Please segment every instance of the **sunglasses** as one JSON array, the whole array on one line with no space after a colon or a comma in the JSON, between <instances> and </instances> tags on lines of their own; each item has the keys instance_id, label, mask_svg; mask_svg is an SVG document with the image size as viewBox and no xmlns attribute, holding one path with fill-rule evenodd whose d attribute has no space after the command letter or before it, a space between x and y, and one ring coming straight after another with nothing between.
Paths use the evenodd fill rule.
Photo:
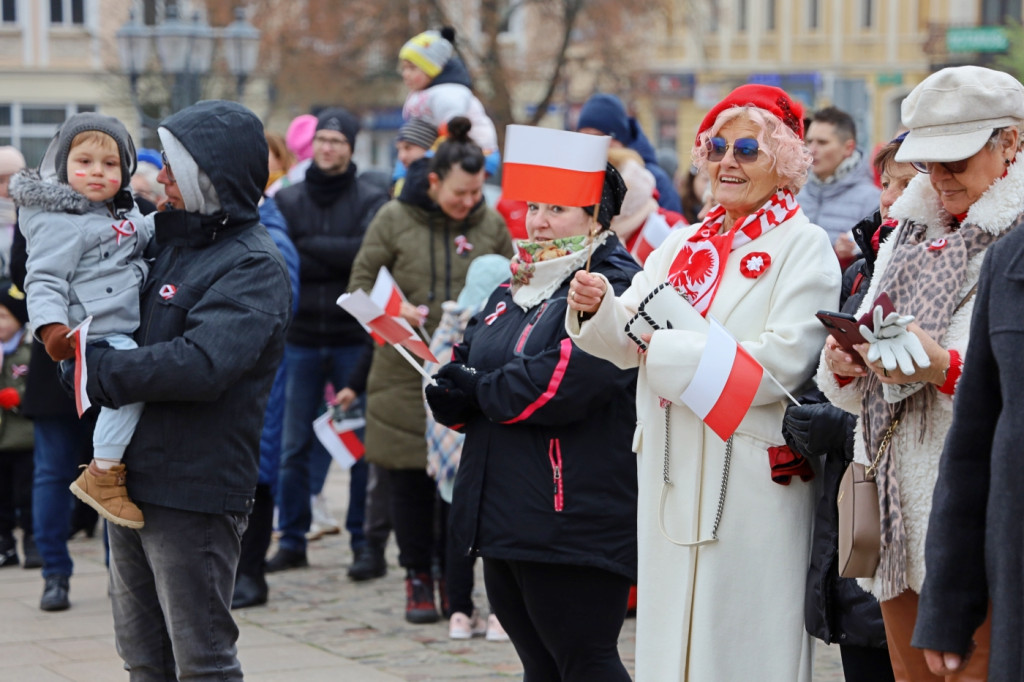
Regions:
<instances>
[{"instance_id":1,"label":"sunglasses","mask_svg":"<svg viewBox=\"0 0 1024 682\"><path fill-rule=\"evenodd\" d=\"M709 139L706 144L708 154L707 159L712 162L720 162L731 146L734 158L738 163L752 163L757 160L759 152L759 145L757 140L753 138L739 138L730 144L724 138L715 136Z\"/></svg>"},{"instance_id":2,"label":"sunglasses","mask_svg":"<svg viewBox=\"0 0 1024 682\"><path fill-rule=\"evenodd\" d=\"M174 176L165 151L161 150L161 159L165 169L168 180L172 183L176 183Z\"/></svg>"},{"instance_id":3,"label":"sunglasses","mask_svg":"<svg viewBox=\"0 0 1024 682\"><path fill-rule=\"evenodd\" d=\"M924 173L930 173L932 168L940 165L952 174L959 174L965 172L972 157L965 159L946 162L929 162L914 161L910 162L913 168L919 172ZM989 140L995 139L1003 129L997 128L990 135Z\"/></svg>"}]
</instances>

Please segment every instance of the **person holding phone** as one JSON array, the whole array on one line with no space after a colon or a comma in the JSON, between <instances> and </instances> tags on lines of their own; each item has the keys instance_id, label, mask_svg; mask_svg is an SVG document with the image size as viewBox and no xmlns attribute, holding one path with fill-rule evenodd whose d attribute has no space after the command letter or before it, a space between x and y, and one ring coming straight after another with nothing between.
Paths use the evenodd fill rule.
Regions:
<instances>
[{"instance_id":1,"label":"person holding phone","mask_svg":"<svg viewBox=\"0 0 1024 682\"><path fill-rule=\"evenodd\" d=\"M638 367L637 426L632 445L638 454L638 531L639 565L636 656L636 680L779 680L809 682L814 651L802 617L815 487L799 476L774 481L771 464L783 458L781 424L788 397L766 376L736 432L725 442L682 401L708 348L710 317L720 322L746 351L792 393L810 378L825 332L813 314L836 303L842 277L826 232L806 218L795 197L812 162L803 142L802 107L780 88L747 84L733 91L704 117L691 154L696 166L708 172L717 204L700 224L675 228L621 294L596 273L577 272L572 284L566 327L581 349L622 367ZM634 341L624 329L654 288L667 292L679 319Z\"/></svg>"},{"instance_id":2,"label":"person holding phone","mask_svg":"<svg viewBox=\"0 0 1024 682\"><path fill-rule=\"evenodd\" d=\"M826 643L839 645L846 682L883 682L894 679L888 652L881 612L876 598L858 586L856 580L839 576L836 564L838 541L837 497L842 476L853 457L853 439L856 417L827 401L821 391L816 389L800 397L803 404L788 406L783 424L783 433L788 444L807 458L822 458L822 492L816 504L814 533L805 600L805 626L811 634ZM906 133L896 137L877 152L873 163L881 178L883 190L878 209L855 225L852 232L863 256L845 270L839 302L840 318L835 324L856 336L855 344L863 342L858 320L852 314L860 307L872 279L878 250L891 234L896 223L889 217L889 210L917 172L910 163L894 161ZM835 330L831 332L829 341L842 342Z\"/></svg>"},{"instance_id":3,"label":"person holding phone","mask_svg":"<svg viewBox=\"0 0 1024 682\"><path fill-rule=\"evenodd\" d=\"M862 331L869 342L854 347L863 363L828 339L816 379L829 401L859 417L854 444L855 460L869 465L876 457L882 541L880 561L875 576L860 583L880 600L895 679L930 680L973 680L986 678L990 626L987 621L975 632L976 650L961 670L932 675L921 652L911 646L918 599L925 577L924 545L943 445L952 417L952 404L970 336L970 322L981 264L989 247L1010 231L1024 214L1024 166L1021 162L1021 127L1024 123L1024 86L1008 74L976 66L946 68L926 78L902 103L902 120L910 130L895 159L912 162L920 172L890 211L899 226L879 251L874 278L864 301L873 301L884 290L900 314ZM915 361L898 364L885 356L906 351ZM871 304L862 304L858 316L870 311Z\"/></svg>"}]
</instances>

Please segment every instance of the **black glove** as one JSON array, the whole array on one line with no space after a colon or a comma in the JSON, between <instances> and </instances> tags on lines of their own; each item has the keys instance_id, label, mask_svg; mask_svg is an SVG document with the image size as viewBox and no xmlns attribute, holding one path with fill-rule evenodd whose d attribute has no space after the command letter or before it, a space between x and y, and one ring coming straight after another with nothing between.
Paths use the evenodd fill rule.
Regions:
<instances>
[{"instance_id":1,"label":"black glove","mask_svg":"<svg viewBox=\"0 0 1024 682\"><path fill-rule=\"evenodd\" d=\"M427 401L435 420L442 425L451 427L465 424L474 416L477 411L476 401L449 379L442 377L440 372L434 377L436 384L428 384L425 389L425 394Z\"/></svg>"},{"instance_id":2,"label":"black glove","mask_svg":"<svg viewBox=\"0 0 1024 682\"><path fill-rule=\"evenodd\" d=\"M456 387L462 391L476 403L476 386L481 376L482 375L473 368L460 363L452 362L441 367L436 376L451 381Z\"/></svg>"},{"instance_id":3,"label":"black glove","mask_svg":"<svg viewBox=\"0 0 1024 682\"><path fill-rule=\"evenodd\" d=\"M786 411L783 423L783 435L788 445L807 458L831 452L844 452L849 434L847 413L830 403L821 403L789 406Z\"/></svg>"}]
</instances>

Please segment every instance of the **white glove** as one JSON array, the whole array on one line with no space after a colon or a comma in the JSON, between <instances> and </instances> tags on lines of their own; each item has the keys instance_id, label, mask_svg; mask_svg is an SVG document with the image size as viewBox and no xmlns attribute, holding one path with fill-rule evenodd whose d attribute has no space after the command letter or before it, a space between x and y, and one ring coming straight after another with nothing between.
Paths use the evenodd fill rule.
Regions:
<instances>
[{"instance_id":1,"label":"white glove","mask_svg":"<svg viewBox=\"0 0 1024 682\"><path fill-rule=\"evenodd\" d=\"M918 368L926 368L930 366L930 360L920 341L916 335L906 329L907 325L914 320L914 316L902 316L894 311L883 318L881 306L876 306L873 311L874 331L865 325L860 325L859 329L863 337L870 344L867 356L869 363L881 359L883 366L886 370L894 370L898 367L903 373L909 376L915 374Z\"/></svg>"}]
</instances>

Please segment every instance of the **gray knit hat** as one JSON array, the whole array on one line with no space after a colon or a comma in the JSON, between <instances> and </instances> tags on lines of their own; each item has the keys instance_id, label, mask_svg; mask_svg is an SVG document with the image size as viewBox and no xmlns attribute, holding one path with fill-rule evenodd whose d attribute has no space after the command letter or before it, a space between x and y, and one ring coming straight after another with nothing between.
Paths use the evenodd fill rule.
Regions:
<instances>
[{"instance_id":1,"label":"gray knit hat","mask_svg":"<svg viewBox=\"0 0 1024 682\"><path fill-rule=\"evenodd\" d=\"M44 168L52 154L53 166L58 180L63 183L68 183L67 162L73 140L78 134L88 131L97 131L108 135L115 140L119 151L121 163L121 189L128 187L137 166L137 155L133 141L125 126L116 118L92 112L84 112L70 117L62 126L51 143L44 157L41 171L45 174L51 168Z\"/></svg>"},{"instance_id":2,"label":"gray knit hat","mask_svg":"<svg viewBox=\"0 0 1024 682\"><path fill-rule=\"evenodd\" d=\"M402 125L397 136L397 141L405 141L422 148L429 150L437 139L438 135L437 128L424 119L419 117L414 117Z\"/></svg>"}]
</instances>

